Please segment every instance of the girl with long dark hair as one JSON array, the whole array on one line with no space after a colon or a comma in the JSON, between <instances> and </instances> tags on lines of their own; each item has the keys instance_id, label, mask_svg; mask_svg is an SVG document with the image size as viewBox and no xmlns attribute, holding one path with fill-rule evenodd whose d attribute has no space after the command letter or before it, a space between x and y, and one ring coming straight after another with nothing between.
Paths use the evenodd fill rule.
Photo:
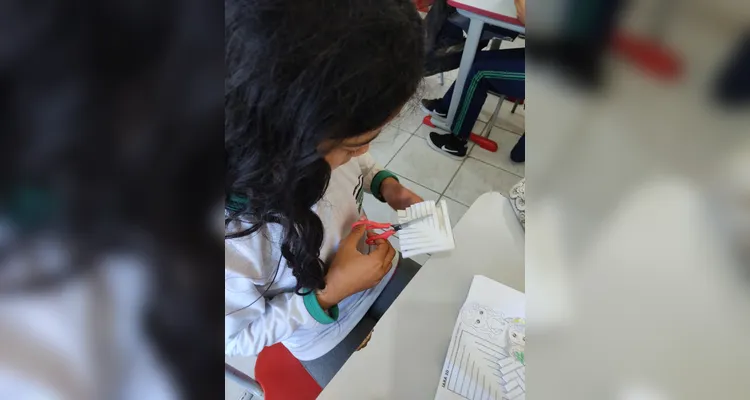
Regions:
<instances>
[{"instance_id":1,"label":"girl with long dark hair","mask_svg":"<svg viewBox=\"0 0 750 400\"><path fill-rule=\"evenodd\" d=\"M402 186L395 175L377 165L367 151L370 143L413 95L421 80L423 68L423 32L420 18L410 0L225 0L225 149L226 153L225 306L226 355L251 355L281 341L323 387L370 332L375 323L418 269L416 262L401 259L388 241L380 240L373 246L364 245L364 228L350 229L362 215L363 190L399 210L423 199Z\"/></svg>"}]
</instances>

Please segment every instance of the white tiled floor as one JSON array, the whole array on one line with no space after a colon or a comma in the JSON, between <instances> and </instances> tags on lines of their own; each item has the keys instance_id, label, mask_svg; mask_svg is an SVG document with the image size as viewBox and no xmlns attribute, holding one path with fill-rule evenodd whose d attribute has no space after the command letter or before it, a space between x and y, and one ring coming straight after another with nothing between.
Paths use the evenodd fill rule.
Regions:
<instances>
[{"instance_id":1,"label":"white tiled floor","mask_svg":"<svg viewBox=\"0 0 750 400\"><path fill-rule=\"evenodd\" d=\"M465 160L457 161L442 155L429 148L425 140L428 134L436 129L421 124L424 115L417 105L422 97L432 98L441 97L456 77L455 70L445 74L445 84L441 87L438 76L426 78L423 87L415 98L406 105L397 118L389 124L371 146L370 152L380 164L398 175L402 183L426 200L446 199L452 224L456 224L476 198L488 191L499 191L504 194L525 175L524 164L513 163L509 157L511 150L525 130L525 109L519 105L515 113L510 113L513 104L507 101L503 103L496 121L490 132L490 138L498 142L499 150L493 153L471 144L469 155ZM367 193L364 202L364 209L369 219L382 222L392 222L396 220L396 212ZM498 97L489 95L473 131L478 134L485 126L497 105ZM417 262L423 264L430 256L416 257ZM391 242L398 249L398 239L395 235Z\"/></svg>"}]
</instances>

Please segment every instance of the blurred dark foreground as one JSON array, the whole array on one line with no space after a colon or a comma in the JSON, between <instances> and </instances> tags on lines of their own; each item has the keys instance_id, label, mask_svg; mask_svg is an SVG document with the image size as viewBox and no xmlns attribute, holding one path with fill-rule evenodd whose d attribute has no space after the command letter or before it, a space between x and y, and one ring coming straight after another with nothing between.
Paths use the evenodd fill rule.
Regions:
<instances>
[{"instance_id":1,"label":"blurred dark foreground","mask_svg":"<svg viewBox=\"0 0 750 400\"><path fill-rule=\"evenodd\" d=\"M223 55L222 4L210 1L53 1L0 1L0 297L0 399L126 399L217 398L221 393L222 330L221 225L212 226L211 220L220 220L222 199L222 103Z\"/></svg>"}]
</instances>

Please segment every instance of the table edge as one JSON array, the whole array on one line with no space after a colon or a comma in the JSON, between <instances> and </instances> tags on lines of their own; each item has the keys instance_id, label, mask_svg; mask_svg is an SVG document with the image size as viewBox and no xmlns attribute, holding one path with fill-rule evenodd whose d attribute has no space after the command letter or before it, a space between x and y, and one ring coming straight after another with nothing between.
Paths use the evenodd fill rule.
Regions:
<instances>
[{"instance_id":1,"label":"table edge","mask_svg":"<svg viewBox=\"0 0 750 400\"><path fill-rule=\"evenodd\" d=\"M465 4L455 0L448 0L447 4L453 7L461 9L480 15L490 18L522 27L526 28L525 27L518 18L496 13Z\"/></svg>"}]
</instances>

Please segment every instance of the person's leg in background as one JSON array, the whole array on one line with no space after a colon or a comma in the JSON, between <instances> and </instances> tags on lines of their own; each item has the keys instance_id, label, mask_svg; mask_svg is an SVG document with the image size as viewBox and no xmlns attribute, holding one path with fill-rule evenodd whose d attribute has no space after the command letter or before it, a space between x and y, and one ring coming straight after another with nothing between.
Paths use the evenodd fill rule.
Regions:
<instances>
[{"instance_id":1,"label":"person's leg in background","mask_svg":"<svg viewBox=\"0 0 750 400\"><path fill-rule=\"evenodd\" d=\"M452 135L446 135L435 132L431 132L428 139L428 144L437 151L452 158L463 159L466 155L469 136L485 102L488 90L518 98L525 98L525 49L515 49L481 52L477 53L463 90L460 103L452 125ZM436 108L447 112L453 92L453 85L440 101Z\"/></svg>"},{"instance_id":2,"label":"person's leg in background","mask_svg":"<svg viewBox=\"0 0 750 400\"><path fill-rule=\"evenodd\" d=\"M511 160L518 163L522 163L525 162L525 132L519 139L516 144L511 151L510 156Z\"/></svg>"},{"instance_id":3,"label":"person's leg in background","mask_svg":"<svg viewBox=\"0 0 750 400\"><path fill-rule=\"evenodd\" d=\"M343 341L325 355L317 359L309 361L300 361L303 366L323 389L341 368L348 359L366 340L378 321L414 276L421 266L413 260L400 257L399 262L390 280L364 317L346 337Z\"/></svg>"},{"instance_id":4,"label":"person's leg in background","mask_svg":"<svg viewBox=\"0 0 750 400\"><path fill-rule=\"evenodd\" d=\"M467 84L464 88L464 94L467 90L470 82L475 75L482 71L500 72L501 70L492 69L498 67L504 67L502 60L507 59L514 69L509 72L518 72L518 60L524 61L520 66L520 72L525 73L524 60L525 49L521 48L516 49L481 51L476 52L475 60L467 77ZM455 81L441 98L431 99L422 99L420 106L424 112L436 116L444 118L448 113L449 108L455 86ZM501 64L496 64L497 60Z\"/></svg>"}]
</instances>

